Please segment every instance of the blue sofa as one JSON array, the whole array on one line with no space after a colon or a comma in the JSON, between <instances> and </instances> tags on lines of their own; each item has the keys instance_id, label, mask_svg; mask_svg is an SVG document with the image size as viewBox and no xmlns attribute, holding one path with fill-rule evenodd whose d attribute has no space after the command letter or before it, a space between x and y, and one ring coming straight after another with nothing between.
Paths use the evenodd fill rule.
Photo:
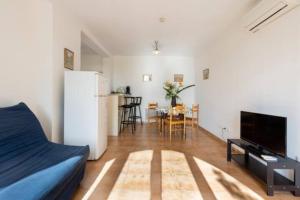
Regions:
<instances>
[{"instance_id":1,"label":"blue sofa","mask_svg":"<svg viewBox=\"0 0 300 200\"><path fill-rule=\"evenodd\" d=\"M23 102L15 106L4 108L0 108L0 200L38 200L42 199L57 200L66 200L71 199L73 194L83 177L87 158L89 154L89 146L82 147L68 146L49 142L46 137L38 120L28 107Z\"/></svg>"}]
</instances>

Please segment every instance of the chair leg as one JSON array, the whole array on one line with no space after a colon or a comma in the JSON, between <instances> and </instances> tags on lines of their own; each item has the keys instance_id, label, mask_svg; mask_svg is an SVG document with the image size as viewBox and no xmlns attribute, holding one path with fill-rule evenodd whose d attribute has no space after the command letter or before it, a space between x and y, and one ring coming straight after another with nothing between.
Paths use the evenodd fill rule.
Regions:
<instances>
[{"instance_id":1,"label":"chair leg","mask_svg":"<svg viewBox=\"0 0 300 200\"><path fill-rule=\"evenodd\" d=\"M162 127L161 129L160 120L158 123L158 128L160 135L161 137L162 135Z\"/></svg>"},{"instance_id":2,"label":"chair leg","mask_svg":"<svg viewBox=\"0 0 300 200\"><path fill-rule=\"evenodd\" d=\"M127 121L129 120L130 113L130 109L128 114L128 112L126 108L125 107L124 117L124 121L128 120ZM128 123L126 123L126 127L128 127Z\"/></svg>"},{"instance_id":3,"label":"chair leg","mask_svg":"<svg viewBox=\"0 0 300 200\"><path fill-rule=\"evenodd\" d=\"M131 123L132 134L134 134L135 127L134 123Z\"/></svg>"},{"instance_id":4,"label":"chair leg","mask_svg":"<svg viewBox=\"0 0 300 200\"><path fill-rule=\"evenodd\" d=\"M160 122L161 121L157 121L157 128L159 129L157 129L160 133L161 136Z\"/></svg>"},{"instance_id":5,"label":"chair leg","mask_svg":"<svg viewBox=\"0 0 300 200\"><path fill-rule=\"evenodd\" d=\"M161 126L163 135L165 135L165 122L163 120Z\"/></svg>"},{"instance_id":6,"label":"chair leg","mask_svg":"<svg viewBox=\"0 0 300 200\"><path fill-rule=\"evenodd\" d=\"M184 139L186 139L186 127L185 122L183 126Z\"/></svg>"},{"instance_id":7,"label":"chair leg","mask_svg":"<svg viewBox=\"0 0 300 200\"><path fill-rule=\"evenodd\" d=\"M140 106L138 106L139 110L140 119L141 121L141 125L143 125L142 114L141 115L141 110Z\"/></svg>"},{"instance_id":8,"label":"chair leg","mask_svg":"<svg viewBox=\"0 0 300 200\"><path fill-rule=\"evenodd\" d=\"M136 130L136 107L134 107L133 110L134 113L132 117L133 117L132 120L133 118L134 130Z\"/></svg>"},{"instance_id":9,"label":"chair leg","mask_svg":"<svg viewBox=\"0 0 300 200\"><path fill-rule=\"evenodd\" d=\"M172 137L172 126L170 122L169 133L169 135L170 139L169 137L171 143Z\"/></svg>"},{"instance_id":10,"label":"chair leg","mask_svg":"<svg viewBox=\"0 0 300 200\"><path fill-rule=\"evenodd\" d=\"M158 126L160 127L158 127L161 133L162 133L163 129L163 123L164 125L162 116L160 116L158 120Z\"/></svg>"},{"instance_id":11,"label":"chair leg","mask_svg":"<svg viewBox=\"0 0 300 200\"><path fill-rule=\"evenodd\" d=\"M152 119L151 115L151 112L149 112L153 110L152 109L148 109L148 122L150 125L151 122L151 117Z\"/></svg>"},{"instance_id":12,"label":"chair leg","mask_svg":"<svg viewBox=\"0 0 300 200\"><path fill-rule=\"evenodd\" d=\"M130 114L129 114L131 122L130 120L129 122L131 126L132 131L132 135L133 134L135 130L135 117L134 119L135 113L133 112L135 112L134 108L131 107L130 110Z\"/></svg>"}]
</instances>

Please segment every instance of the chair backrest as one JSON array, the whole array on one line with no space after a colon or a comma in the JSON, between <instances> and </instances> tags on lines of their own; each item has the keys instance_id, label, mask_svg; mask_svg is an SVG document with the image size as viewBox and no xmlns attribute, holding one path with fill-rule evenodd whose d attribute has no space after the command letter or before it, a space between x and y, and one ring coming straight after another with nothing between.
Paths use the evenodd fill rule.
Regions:
<instances>
[{"instance_id":1,"label":"chair backrest","mask_svg":"<svg viewBox=\"0 0 300 200\"><path fill-rule=\"evenodd\" d=\"M185 105L182 103L176 103L176 107L180 107L181 105L181 107Z\"/></svg>"},{"instance_id":2,"label":"chair backrest","mask_svg":"<svg viewBox=\"0 0 300 200\"><path fill-rule=\"evenodd\" d=\"M141 105L142 101L142 97L135 97L135 104L137 105Z\"/></svg>"},{"instance_id":3,"label":"chair backrest","mask_svg":"<svg viewBox=\"0 0 300 200\"><path fill-rule=\"evenodd\" d=\"M21 148L23 152L25 148L33 148L30 146L37 146L41 144L47 143L48 141L41 126L39 121L28 107L23 103L21 103L15 106L3 108L0 108L0 151L4 156L6 152L16 151Z\"/></svg>"},{"instance_id":4,"label":"chair backrest","mask_svg":"<svg viewBox=\"0 0 300 200\"><path fill-rule=\"evenodd\" d=\"M175 107L176 110L179 111L185 109L185 107L183 103L177 103Z\"/></svg>"},{"instance_id":5,"label":"chair backrest","mask_svg":"<svg viewBox=\"0 0 300 200\"><path fill-rule=\"evenodd\" d=\"M187 110L186 109L185 105L183 104L179 105L175 107L176 112L180 113L181 114L185 114Z\"/></svg>"},{"instance_id":6,"label":"chair backrest","mask_svg":"<svg viewBox=\"0 0 300 200\"><path fill-rule=\"evenodd\" d=\"M199 109L199 104L193 104L192 107L192 113L193 117L197 118L198 117Z\"/></svg>"},{"instance_id":7,"label":"chair backrest","mask_svg":"<svg viewBox=\"0 0 300 200\"><path fill-rule=\"evenodd\" d=\"M149 103L148 104L148 109L156 109L158 107L158 103L156 102L151 102Z\"/></svg>"},{"instance_id":8,"label":"chair backrest","mask_svg":"<svg viewBox=\"0 0 300 200\"><path fill-rule=\"evenodd\" d=\"M187 113L186 107L182 104L180 105L172 108L171 107L169 111L170 119L171 121L176 118L176 119L185 120L186 116L186 111Z\"/></svg>"},{"instance_id":9,"label":"chair backrest","mask_svg":"<svg viewBox=\"0 0 300 200\"><path fill-rule=\"evenodd\" d=\"M192 111L196 111L194 112L199 111L199 104L195 104L197 105L193 104L192 107Z\"/></svg>"},{"instance_id":10,"label":"chair backrest","mask_svg":"<svg viewBox=\"0 0 300 200\"><path fill-rule=\"evenodd\" d=\"M129 105L135 103L135 97L131 97L125 96L124 99L124 105Z\"/></svg>"}]
</instances>

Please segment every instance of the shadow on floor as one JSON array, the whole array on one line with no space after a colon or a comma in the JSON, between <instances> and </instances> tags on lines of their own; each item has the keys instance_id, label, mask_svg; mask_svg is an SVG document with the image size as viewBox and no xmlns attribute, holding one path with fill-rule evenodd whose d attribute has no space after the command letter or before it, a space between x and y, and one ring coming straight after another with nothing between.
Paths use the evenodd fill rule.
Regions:
<instances>
[{"instance_id":1,"label":"shadow on floor","mask_svg":"<svg viewBox=\"0 0 300 200\"><path fill-rule=\"evenodd\" d=\"M256 200L256 199L252 197L247 194L243 193L237 184L226 179L226 177L222 174L223 173L215 169L213 171L218 178L218 180L228 191L234 198L242 200Z\"/></svg>"}]
</instances>

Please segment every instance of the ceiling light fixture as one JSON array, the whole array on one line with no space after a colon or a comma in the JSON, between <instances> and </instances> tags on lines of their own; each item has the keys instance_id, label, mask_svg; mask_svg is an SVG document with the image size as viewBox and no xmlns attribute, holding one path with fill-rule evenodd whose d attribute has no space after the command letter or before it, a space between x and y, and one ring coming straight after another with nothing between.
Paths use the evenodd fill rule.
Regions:
<instances>
[{"instance_id":1,"label":"ceiling light fixture","mask_svg":"<svg viewBox=\"0 0 300 200\"><path fill-rule=\"evenodd\" d=\"M159 46L159 42L158 41L154 41L154 47L153 54L157 55L160 54Z\"/></svg>"}]
</instances>

